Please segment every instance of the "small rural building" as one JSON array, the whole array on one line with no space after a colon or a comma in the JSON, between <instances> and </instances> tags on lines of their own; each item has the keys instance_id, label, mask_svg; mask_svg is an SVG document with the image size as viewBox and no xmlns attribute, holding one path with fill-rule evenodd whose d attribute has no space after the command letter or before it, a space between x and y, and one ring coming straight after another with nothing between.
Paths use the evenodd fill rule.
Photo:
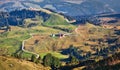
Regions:
<instances>
[{"instance_id":1,"label":"small rural building","mask_svg":"<svg viewBox=\"0 0 120 70\"><path fill-rule=\"evenodd\" d=\"M58 34L52 34L51 37L57 37L61 38L65 37L65 34L60 33Z\"/></svg>"}]
</instances>

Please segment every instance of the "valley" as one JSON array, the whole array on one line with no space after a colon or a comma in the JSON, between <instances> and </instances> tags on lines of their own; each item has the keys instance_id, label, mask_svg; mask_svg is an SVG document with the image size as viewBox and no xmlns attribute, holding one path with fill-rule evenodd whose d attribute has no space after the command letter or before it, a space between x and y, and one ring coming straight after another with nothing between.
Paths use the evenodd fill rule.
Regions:
<instances>
[{"instance_id":1,"label":"valley","mask_svg":"<svg viewBox=\"0 0 120 70\"><path fill-rule=\"evenodd\" d=\"M58 13L52 12L46 9L38 10L25 9L21 10L17 10L9 12L1 12L0 15L0 57L1 61L0 68L2 68L2 70L6 68L12 68L9 70L16 70L17 68L21 69L16 65L20 65L22 67L26 67L22 69L25 70L29 70L29 66L31 70L50 70L51 67L54 70L71 70L76 69L76 70L80 68L82 70L82 69L89 70L90 67L93 70L92 66L94 66L94 64L98 64L98 65L95 69L98 67L100 62L103 61L110 60L106 58L109 58L111 59L111 63L114 62L113 65L112 63L113 67L117 64L119 65L120 42L120 19L116 16L111 18L111 17L103 15L102 16L98 16L97 20L100 20L100 25L92 20L96 20L96 18L92 17L84 21L86 23L77 24L79 23L69 23L71 20L62 15ZM7 67L4 67L2 63L3 63L4 59L6 61L5 63ZM111 58L113 57L116 61L115 63ZM109 21L114 21L112 20L116 20L116 22L111 22ZM47 63L51 62L52 60L52 63L47 65ZM85 64L88 62L90 64ZM111 64L108 64L108 68L109 66ZM69 22L66 20L67 18ZM10 65L8 65L9 63L10 61Z\"/></svg>"}]
</instances>

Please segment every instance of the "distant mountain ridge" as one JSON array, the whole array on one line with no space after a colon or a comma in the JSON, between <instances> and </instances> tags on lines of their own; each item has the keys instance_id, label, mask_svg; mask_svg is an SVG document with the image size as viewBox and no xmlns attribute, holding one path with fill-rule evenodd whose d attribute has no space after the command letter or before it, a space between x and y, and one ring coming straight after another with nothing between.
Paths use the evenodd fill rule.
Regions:
<instances>
[{"instance_id":1,"label":"distant mountain ridge","mask_svg":"<svg viewBox=\"0 0 120 70\"><path fill-rule=\"evenodd\" d=\"M120 4L120 0L26 0L28 1L24 0L1 0L0 3L0 11L11 11L17 9L21 9L32 8L30 7L35 8L48 8L58 12L61 12L67 15L73 16L82 15L92 15L101 13L116 12L120 12L120 8L119 10L120 7L119 2Z\"/></svg>"}]
</instances>

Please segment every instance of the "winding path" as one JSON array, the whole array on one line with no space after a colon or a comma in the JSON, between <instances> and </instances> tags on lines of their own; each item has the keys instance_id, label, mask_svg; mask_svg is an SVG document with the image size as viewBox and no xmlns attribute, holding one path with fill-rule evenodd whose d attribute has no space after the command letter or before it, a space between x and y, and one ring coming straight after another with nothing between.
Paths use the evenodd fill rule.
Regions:
<instances>
[{"instance_id":1,"label":"winding path","mask_svg":"<svg viewBox=\"0 0 120 70\"><path fill-rule=\"evenodd\" d=\"M78 34L79 34L79 30L78 32L79 28L80 25L78 25L77 29L76 27L74 31Z\"/></svg>"},{"instance_id":2,"label":"winding path","mask_svg":"<svg viewBox=\"0 0 120 70\"><path fill-rule=\"evenodd\" d=\"M24 49L25 45L25 41L27 41L32 38L33 38L33 35L31 34L30 33L31 37L27 39L22 41L22 48L21 46L22 51L27 52L33 54L37 55L36 56L36 58L39 58L39 54L32 52L29 51Z\"/></svg>"},{"instance_id":3,"label":"winding path","mask_svg":"<svg viewBox=\"0 0 120 70\"><path fill-rule=\"evenodd\" d=\"M32 37L33 39L33 34L30 34L31 37L27 39L22 41L22 45L21 50L25 52L32 53L30 54L35 54L37 59L38 57L39 59L39 54L32 52L29 51L24 49L25 45L25 41L27 41L31 39ZM78 33L78 31L79 25L75 30L76 33ZM71 34L66 34L69 35Z\"/></svg>"}]
</instances>

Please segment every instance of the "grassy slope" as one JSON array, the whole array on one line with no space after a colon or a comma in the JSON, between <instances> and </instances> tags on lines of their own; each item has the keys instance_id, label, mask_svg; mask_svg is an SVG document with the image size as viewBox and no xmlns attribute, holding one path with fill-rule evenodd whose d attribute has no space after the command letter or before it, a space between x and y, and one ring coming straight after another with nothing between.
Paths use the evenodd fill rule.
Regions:
<instances>
[{"instance_id":1,"label":"grassy slope","mask_svg":"<svg viewBox=\"0 0 120 70\"><path fill-rule=\"evenodd\" d=\"M0 40L1 44L0 45L0 49L2 49L2 51L0 51L0 55L7 54L11 55L20 49L22 42L22 41L31 37L29 34L31 33L32 34L49 35L52 33L57 33L62 31L55 29L42 26L37 26L29 28L23 28L15 26L11 26L11 29L12 31L4 33L5 34L0 34ZM31 56L31 54L30 53L22 52L22 57L25 58L30 58Z\"/></svg>"},{"instance_id":2,"label":"grassy slope","mask_svg":"<svg viewBox=\"0 0 120 70\"><path fill-rule=\"evenodd\" d=\"M48 53L52 53L55 56L61 59L67 58L68 57L67 55L63 55L58 52L58 49L65 49L69 47L69 45L73 44L75 46L81 49L81 50L88 51L93 51L90 48L90 46L85 46L84 44L89 41L87 40L91 38L97 38L95 39L102 38L103 38L104 35L108 34L110 30L109 29L105 29L99 26L95 26L91 24L86 24L86 25L78 27L78 33L73 32L73 36L71 35L72 36L67 36L63 38L59 38L57 37L53 38L49 36L53 33L57 33L61 31L62 30L59 30L47 27L41 26L37 26L29 28L14 27L13 25L12 30L12 31L4 33L6 34L1 34L0 41L3 44L0 44L0 48L6 48L4 49L8 48L8 49L11 54L19 49L22 41L29 38L30 37L29 33L35 34L34 38L31 39L25 43L25 47L27 51L28 50L34 52L39 53L42 58L44 58L42 57ZM22 56L26 58L31 57L31 54L24 52L23 52ZM34 44L35 40L39 40L38 44ZM68 25L59 25L59 27L65 27ZM94 31L91 33L89 33L89 29L90 30ZM55 48L57 52L53 52L54 49L52 48ZM32 51L30 48L32 48L33 47ZM7 47L11 47L11 49L9 48ZM17 49L15 48L16 46L17 48ZM14 50L14 51L12 50L13 48ZM83 37L84 36L86 37ZM90 42L91 44L91 41Z\"/></svg>"},{"instance_id":3,"label":"grassy slope","mask_svg":"<svg viewBox=\"0 0 120 70\"><path fill-rule=\"evenodd\" d=\"M47 68L41 65L42 64L37 64L27 61L17 59L9 57L6 57L0 56L0 70L49 70L49 68Z\"/></svg>"},{"instance_id":4,"label":"grassy slope","mask_svg":"<svg viewBox=\"0 0 120 70\"><path fill-rule=\"evenodd\" d=\"M48 52L40 53L41 58L43 58L46 54L50 53L54 56L60 59L64 59L69 57L67 55L63 55L58 52L54 52L50 51Z\"/></svg>"},{"instance_id":5,"label":"grassy slope","mask_svg":"<svg viewBox=\"0 0 120 70\"><path fill-rule=\"evenodd\" d=\"M87 41L92 38L100 39L98 38L103 38L103 36L109 33L109 30L107 29L105 29L101 27L92 25L93 24L87 24L83 26L78 27L81 28L78 30L78 34L77 34L73 32L73 35L67 36L63 38L62 39L57 37L55 38L53 38L49 36L51 34L45 35L41 35L33 36L35 37L30 40L26 42L26 49L30 50L31 51L33 51L39 53L46 51L50 51L53 50L54 46L56 49L65 49L69 47L69 45L73 44L73 45L78 47L82 49L85 51L90 51L90 46L86 46L83 44L87 43L94 44L98 44L98 42ZM91 29L96 30L91 34L90 35L89 30L93 30ZM35 39L36 40L39 40L38 44L34 44ZM29 48L31 47L29 46L33 46L33 49L35 50L31 50ZM83 49L87 48L87 50L85 50ZM81 29L82 27L84 29ZM45 38L42 38L43 37ZM82 46L84 47L81 47Z\"/></svg>"},{"instance_id":6,"label":"grassy slope","mask_svg":"<svg viewBox=\"0 0 120 70\"><path fill-rule=\"evenodd\" d=\"M22 41L25 39L29 38L30 36L27 32L23 31L24 30L18 27L14 27L15 30L11 29L13 30L9 32L5 32L4 34L0 34L0 41L1 45L0 43L0 49L4 51L0 51L0 56L2 54L7 54L11 55L17 51L17 49L18 51L21 46ZM5 53L3 53L3 52L4 52Z\"/></svg>"},{"instance_id":7,"label":"grassy slope","mask_svg":"<svg viewBox=\"0 0 120 70\"><path fill-rule=\"evenodd\" d=\"M43 23L42 21L44 20L42 19L38 16L35 17L36 21L34 21L31 19L25 19L25 27L27 27L31 25L32 23L37 24L37 26L28 28L14 27L13 25L11 28L12 31L4 33L5 34L0 34L0 38L1 36L0 40L1 44L0 43L0 48L2 51L0 53L1 55L6 54L12 55L14 53L20 49L22 41L29 38L31 36L28 34L39 34L50 35L52 33L57 33L62 31L60 30L47 27L45 27L41 26L41 23ZM65 20L63 16L53 13L48 13L52 16L45 22L44 23L47 25L64 25L62 26L66 25L67 22ZM26 55L26 53L23 53L23 55ZM3 52L5 53L2 53Z\"/></svg>"},{"instance_id":8,"label":"grassy slope","mask_svg":"<svg viewBox=\"0 0 120 70\"><path fill-rule=\"evenodd\" d=\"M50 18L43 24L45 25L49 25L47 26L56 25L67 25L68 24L64 18L63 16L56 14L51 14Z\"/></svg>"},{"instance_id":9,"label":"grassy slope","mask_svg":"<svg viewBox=\"0 0 120 70\"><path fill-rule=\"evenodd\" d=\"M95 63L91 63L93 64L87 66L86 69L83 70L119 70L120 68L120 55L119 57L120 53L119 51L118 53L114 54L113 55L109 57L99 61Z\"/></svg>"},{"instance_id":10,"label":"grassy slope","mask_svg":"<svg viewBox=\"0 0 120 70\"><path fill-rule=\"evenodd\" d=\"M78 34L76 34L73 30L73 35L67 36L61 39L56 37L54 38L50 37L50 35L54 33L55 34L59 33L60 32L62 31L60 30L51 28L42 26L37 26L29 28L14 27L10 27L12 28L12 31L0 35L1 36L0 40L1 44L0 43L0 48L4 48L4 49L8 48L9 51L8 52L12 54L13 53L19 49L21 45L21 42L24 40L29 38L30 37L29 33L35 34L34 38L33 38L29 40L25 43L25 49L30 51L38 53L42 53L55 50L64 49L68 48L71 44L72 44L77 47L78 47L82 50L86 51L91 51L90 46L86 46L83 44L88 43L93 44L97 44L97 42L94 42L88 41L88 39L93 38L101 38L105 35L108 34L109 30L107 29L105 29L101 27L92 25L93 24L86 24L86 25L78 27ZM75 26L69 25L70 26L64 25L59 25L59 27L64 28L68 28L68 29L70 28L74 30L75 28ZM96 30L91 34L88 32L90 30ZM34 44L35 40L39 40L38 44ZM86 49L87 47L87 50ZM25 54L26 56L26 53ZM27 55L28 57L28 54Z\"/></svg>"}]
</instances>

